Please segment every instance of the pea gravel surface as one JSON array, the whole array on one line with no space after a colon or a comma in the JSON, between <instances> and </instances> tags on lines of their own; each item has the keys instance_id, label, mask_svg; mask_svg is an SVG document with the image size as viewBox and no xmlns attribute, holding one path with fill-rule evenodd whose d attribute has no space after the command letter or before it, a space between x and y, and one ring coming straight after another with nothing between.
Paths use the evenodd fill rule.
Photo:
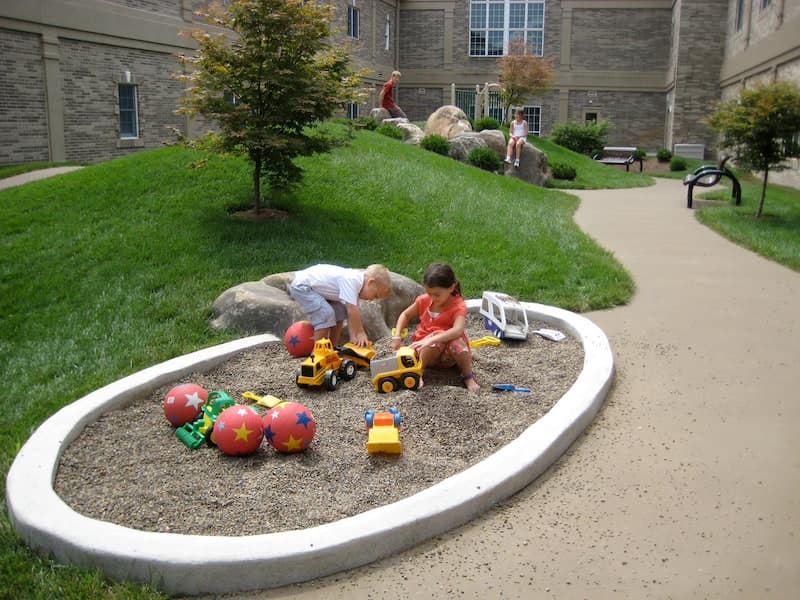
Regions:
<instances>
[{"instance_id":1,"label":"pea gravel surface","mask_svg":"<svg viewBox=\"0 0 800 600\"><path fill-rule=\"evenodd\" d=\"M571 336L557 343L531 333L527 340L473 348L475 380L482 386L478 393L467 392L456 370L426 370L423 388L379 395L372 387L368 370L360 369L353 381L340 381L336 390L297 387L294 375L301 359L291 357L280 342L242 353L208 372L191 374L90 423L64 452L56 475L55 490L68 505L85 516L144 531L227 536L251 535L306 528L348 517L410 496L479 462L516 437L551 408L573 383L583 367L583 349ZM254 454L243 457L227 456L214 446L204 444L193 451L180 442L163 414L162 401L167 391L177 383L194 382L209 390L223 390L240 403L250 403L262 414L268 410L243 398L245 390L303 404L311 411L318 425L311 447L301 453L281 454L264 441ZM400 433L403 451L398 455L369 454L365 448L367 436L363 412L396 407L403 418ZM467 332L473 341L487 334L477 315L469 315ZM496 382L531 388L531 393L492 391ZM390 355L389 338L374 341L378 358ZM549 325L532 321L531 331Z\"/></svg>"}]
</instances>

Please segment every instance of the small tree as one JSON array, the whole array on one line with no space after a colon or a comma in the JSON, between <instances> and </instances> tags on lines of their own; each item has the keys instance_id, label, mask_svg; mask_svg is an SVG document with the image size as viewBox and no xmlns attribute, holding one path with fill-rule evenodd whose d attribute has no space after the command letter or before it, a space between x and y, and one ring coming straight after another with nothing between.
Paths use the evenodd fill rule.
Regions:
<instances>
[{"instance_id":1,"label":"small tree","mask_svg":"<svg viewBox=\"0 0 800 600\"><path fill-rule=\"evenodd\" d=\"M332 39L333 7L328 3L305 2L301 0L231 0L225 5L216 2L198 12L213 26L228 31L196 29L187 34L199 44L196 54L180 56L181 62L189 67L188 73L179 77L187 84L179 113L202 115L217 123L221 131L216 150L246 154L253 163L254 206L257 213L261 206L261 179L265 176L273 194L283 191L302 179L302 171L293 161L295 157L331 150L333 139L318 134L309 135L307 126L331 116L338 106L359 100L360 74L351 70L349 47Z\"/></svg>"},{"instance_id":2,"label":"small tree","mask_svg":"<svg viewBox=\"0 0 800 600\"><path fill-rule=\"evenodd\" d=\"M721 146L732 154L737 163L744 168L763 172L761 197L756 217L761 217L765 200L769 170L782 170L785 159L800 156L800 89L797 85L788 83L776 83L742 90L739 97L720 104L717 110L709 119L710 125L722 135Z\"/></svg>"},{"instance_id":3,"label":"small tree","mask_svg":"<svg viewBox=\"0 0 800 600\"><path fill-rule=\"evenodd\" d=\"M508 54L498 59L499 75L499 81L503 87L501 93L504 109L504 118L508 118L511 106L521 104L527 97L543 93L549 88L554 78L554 69L551 61L540 56L529 52L530 48L520 37L510 42Z\"/></svg>"}]
</instances>

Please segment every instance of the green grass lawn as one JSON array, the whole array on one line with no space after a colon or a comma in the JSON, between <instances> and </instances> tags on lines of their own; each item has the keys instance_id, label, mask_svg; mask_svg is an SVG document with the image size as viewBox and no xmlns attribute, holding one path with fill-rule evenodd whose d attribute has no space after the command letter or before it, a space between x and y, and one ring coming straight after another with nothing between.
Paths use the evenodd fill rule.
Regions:
<instances>
[{"instance_id":1,"label":"green grass lawn","mask_svg":"<svg viewBox=\"0 0 800 600\"><path fill-rule=\"evenodd\" d=\"M730 202L729 183L726 191L716 191L703 194L702 198L729 201L727 206L704 206L696 208L696 216L699 221L736 243L765 257L780 263L796 271L800 271L800 190L783 186L768 184L768 188L762 218L755 218L761 195L762 183L751 176L738 174L742 189L742 202L740 206L736 206Z\"/></svg>"},{"instance_id":2,"label":"green grass lawn","mask_svg":"<svg viewBox=\"0 0 800 600\"><path fill-rule=\"evenodd\" d=\"M2 179L29 172L53 167L70 166L75 166L79 163L71 162L34 162L32 163L28 163L12 165L6 165L0 166L0 179Z\"/></svg>"},{"instance_id":3,"label":"green grass lawn","mask_svg":"<svg viewBox=\"0 0 800 600\"><path fill-rule=\"evenodd\" d=\"M521 298L581 310L613 306L629 301L634 285L623 267L579 230L571 218L578 199L561 191L537 188L512 178L500 177L370 132L359 132L351 146L301 161L307 178L286 203L290 219L255 222L233 219L228 210L251 201L251 168L241 159L210 157L205 168L189 168L203 154L177 147L144 152L0 192L0 377L5 387L0 404L5 423L0 433L0 461L4 477L14 456L36 426L61 407L99 387L157 362L235 337L209 328L210 303L228 287L275 272L293 270L321 261L357 266L379 262L418 281L429 262L444 259L454 266L467 297L479 297L484 289L501 290ZM155 598L159 594L144 587L108 582L103 577L42 559L17 540L4 509L0 524L0 596L11 598Z\"/></svg>"}]
</instances>

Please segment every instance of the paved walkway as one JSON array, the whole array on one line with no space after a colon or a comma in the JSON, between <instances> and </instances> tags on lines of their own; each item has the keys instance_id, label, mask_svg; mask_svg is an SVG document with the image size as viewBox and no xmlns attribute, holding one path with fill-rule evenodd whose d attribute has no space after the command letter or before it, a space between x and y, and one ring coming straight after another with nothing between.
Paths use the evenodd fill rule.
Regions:
<instances>
[{"instance_id":1,"label":"paved walkway","mask_svg":"<svg viewBox=\"0 0 800 600\"><path fill-rule=\"evenodd\" d=\"M578 224L619 259L635 277L638 290L630 306L587 314L607 333L617 356L618 382L596 422L542 478L483 517L395 557L317 581L236 597L241 598L363 599L390 600L426 598L591 599L698 598L753 599L797 597L800 586L800 348L800 275L740 248L698 224L685 205L685 190L679 181L661 180L653 188L580 192L583 201L576 217Z\"/></svg>"},{"instance_id":2,"label":"paved walkway","mask_svg":"<svg viewBox=\"0 0 800 600\"><path fill-rule=\"evenodd\" d=\"M0 179L0 189L8 188L23 184L32 181L45 178L72 171L82 168L81 166L64 166L62 167L54 167L25 173L11 177Z\"/></svg>"}]
</instances>

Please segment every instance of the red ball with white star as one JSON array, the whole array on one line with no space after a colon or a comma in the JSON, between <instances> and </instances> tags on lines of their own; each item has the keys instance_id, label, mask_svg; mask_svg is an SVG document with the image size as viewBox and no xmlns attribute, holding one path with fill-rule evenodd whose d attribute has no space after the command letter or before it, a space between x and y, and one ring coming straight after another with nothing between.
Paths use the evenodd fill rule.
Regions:
<instances>
[{"instance_id":1,"label":"red ball with white star","mask_svg":"<svg viewBox=\"0 0 800 600\"><path fill-rule=\"evenodd\" d=\"M242 456L251 454L257 450L263 439L263 427L260 414L248 405L237 404L224 409L215 420L212 435L212 441L226 454L236 456Z\"/></svg>"},{"instance_id":2,"label":"red ball with white star","mask_svg":"<svg viewBox=\"0 0 800 600\"><path fill-rule=\"evenodd\" d=\"M268 443L277 450L284 453L292 453L304 451L312 443L316 429L316 422L310 410L304 404L293 402L284 402L270 409L263 418L264 436Z\"/></svg>"},{"instance_id":3,"label":"red ball with white star","mask_svg":"<svg viewBox=\"0 0 800 600\"><path fill-rule=\"evenodd\" d=\"M284 335L284 341L287 351L294 357L303 357L309 355L313 351L314 345L314 326L308 321L297 321L290 326L286 331Z\"/></svg>"},{"instance_id":4,"label":"red ball with white star","mask_svg":"<svg viewBox=\"0 0 800 600\"><path fill-rule=\"evenodd\" d=\"M162 404L165 416L168 422L174 427L179 427L188 422L191 422L201 417L202 407L207 399L208 393L203 387L193 383L184 383L176 386L169 390L165 396Z\"/></svg>"}]
</instances>

